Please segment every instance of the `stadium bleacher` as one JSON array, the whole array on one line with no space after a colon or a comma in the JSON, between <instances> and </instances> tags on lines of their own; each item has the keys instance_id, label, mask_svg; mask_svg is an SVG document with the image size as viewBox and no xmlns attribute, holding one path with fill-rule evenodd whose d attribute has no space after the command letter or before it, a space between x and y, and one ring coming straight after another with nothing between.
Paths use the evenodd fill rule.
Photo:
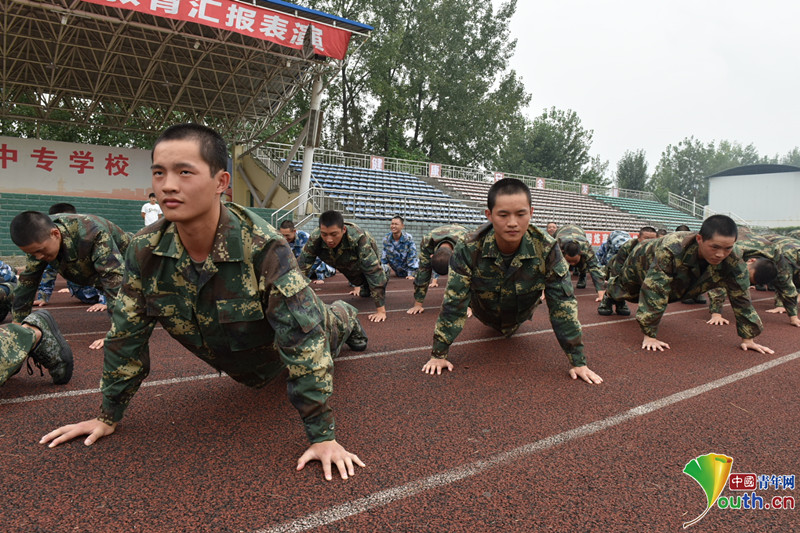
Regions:
<instances>
[{"instance_id":1,"label":"stadium bleacher","mask_svg":"<svg viewBox=\"0 0 800 533\"><path fill-rule=\"evenodd\" d=\"M600 195L591 195L598 200L606 204L633 214L640 217L657 226L672 231L678 226L682 224L686 225L692 230L699 230L702 220L656 201L640 199L604 196Z\"/></svg>"}]
</instances>

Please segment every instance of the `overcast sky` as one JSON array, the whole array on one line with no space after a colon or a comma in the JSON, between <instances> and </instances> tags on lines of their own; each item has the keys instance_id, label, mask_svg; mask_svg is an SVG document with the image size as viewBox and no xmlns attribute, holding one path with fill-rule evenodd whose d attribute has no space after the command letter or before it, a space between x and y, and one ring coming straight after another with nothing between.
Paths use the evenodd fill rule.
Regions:
<instances>
[{"instance_id":1,"label":"overcast sky","mask_svg":"<svg viewBox=\"0 0 800 533\"><path fill-rule=\"evenodd\" d=\"M692 135L703 141L726 140L755 145L761 155L784 154L800 143L797 133L800 120L800 1L693 0L645 1L519 0L510 30L518 45L510 66L518 72L532 98L527 114L531 119L551 107L575 110L586 129L594 130L592 153L610 162L609 171L614 174L617 162L627 150L645 149L651 174L665 147ZM492 0L497 7L503 0Z\"/></svg>"}]
</instances>

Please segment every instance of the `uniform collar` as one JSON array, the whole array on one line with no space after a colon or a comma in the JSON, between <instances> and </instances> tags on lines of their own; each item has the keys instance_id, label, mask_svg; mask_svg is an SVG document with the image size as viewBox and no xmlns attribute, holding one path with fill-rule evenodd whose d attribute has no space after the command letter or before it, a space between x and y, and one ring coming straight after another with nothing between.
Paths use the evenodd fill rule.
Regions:
<instances>
[{"instance_id":1,"label":"uniform collar","mask_svg":"<svg viewBox=\"0 0 800 533\"><path fill-rule=\"evenodd\" d=\"M228 208L222 204L218 223L211 252L211 258L213 262L232 262L244 260L244 251L241 236L241 224L238 218L232 215ZM153 254L178 259L187 252L181 242L176 226L170 222L165 228L158 244L153 251Z\"/></svg>"},{"instance_id":2,"label":"uniform collar","mask_svg":"<svg viewBox=\"0 0 800 533\"><path fill-rule=\"evenodd\" d=\"M521 260L534 257L534 247L530 225L523 236L520 246L514 255ZM488 257L499 258L502 254L497 246L494 229L492 227L485 237L483 244L482 253L483 257L490 258Z\"/></svg>"}]
</instances>

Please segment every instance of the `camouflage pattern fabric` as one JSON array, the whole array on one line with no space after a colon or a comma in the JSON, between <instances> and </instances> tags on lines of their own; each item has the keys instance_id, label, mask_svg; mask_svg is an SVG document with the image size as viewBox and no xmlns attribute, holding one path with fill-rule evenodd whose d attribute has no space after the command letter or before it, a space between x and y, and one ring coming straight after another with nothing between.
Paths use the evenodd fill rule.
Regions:
<instances>
[{"instance_id":1,"label":"camouflage pattern fabric","mask_svg":"<svg viewBox=\"0 0 800 533\"><path fill-rule=\"evenodd\" d=\"M638 238L627 240L608 261L606 267L606 280L607 280L614 276L618 275L621 269L631 252L639 243Z\"/></svg>"},{"instance_id":2,"label":"camouflage pattern fabric","mask_svg":"<svg viewBox=\"0 0 800 533\"><path fill-rule=\"evenodd\" d=\"M659 323L668 303L687 298L694 298L714 287L722 287L726 289L734 311L738 335L744 339L753 339L763 330L761 321L751 303L749 293L749 275L744 262L736 249L719 265L711 265L699 258L695 232L676 232L660 238L646 241L633 249L618 274L609 280L606 296L614 300L625 300L639 303L636 318L644 335L656 338Z\"/></svg>"},{"instance_id":3,"label":"camouflage pattern fabric","mask_svg":"<svg viewBox=\"0 0 800 533\"><path fill-rule=\"evenodd\" d=\"M149 338L157 322L186 348L213 367L247 386L258 387L265 385L288 367L288 397L299 412L311 442L335 439L334 417L328 401L333 389L333 359L357 322L355 308L341 301L327 307L309 286L309 281L300 271L291 249L281 235L264 220L243 207L230 203L223 206L211 253L202 265L196 266L182 244L175 226L164 218L138 232L126 253L125 277L117 299L113 305L112 326L105 340L105 358L101 388L103 397L101 420L118 421L150 369Z\"/></svg>"},{"instance_id":4,"label":"camouflage pattern fabric","mask_svg":"<svg viewBox=\"0 0 800 533\"><path fill-rule=\"evenodd\" d=\"M35 342L35 333L30 329L17 324L11 324L0 330L0 385L4 384L7 379L17 373L27 358Z\"/></svg>"},{"instance_id":5,"label":"camouflage pattern fabric","mask_svg":"<svg viewBox=\"0 0 800 533\"><path fill-rule=\"evenodd\" d=\"M588 240L585 233L580 227L570 224L559 227L555 235L559 245L563 247L566 243L573 241L578 243L580 247L580 260L576 267L581 274L589 273L596 291L602 291L605 287L605 275L598 262L591 244Z\"/></svg>"},{"instance_id":6,"label":"camouflage pattern fabric","mask_svg":"<svg viewBox=\"0 0 800 533\"><path fill-rule=\"evenodd\" d=\"M419 260L418 269L415 275L414 286L414 298L416 302L423 303L427 293L432 274L431 258L440 245L445 242L449 243L454 247L463 236L467 234L467 230L463 226L455 224L451 224L438 227L426 234L421 243L421 248L419 256Z\"/></svg>"},{"instance_id":7,"label":"camouflage pattern fabric","mask_svg":"<svg viewBox=\"0 0 800 533\"><path fill-rule=\"evenodd\" d=\"M789 236L771 233L767 233L759 235L768 240L776 246L778 250L791 264L800 266L800 240ZM793 275L793 282L796 288L800 287L800 268L795 268Z\"/></svg>"},{"instance_id":8,"label":"camouflage pattern fabric","mask_svg":"<svg viewBox=\"0 0 800 533\"><path fill-rule=\"evenodd\" d=\"M309 275L310 279L323 280L336 274L336 270L325 263L318 258L317 257L311 268ZM294 241L290 242L289 244L296 258L300 256L303 248L308 241L310 235L306 232L301 230L297 230Z\"/></svg>"},{"instance_id":9,"label":"camouflage pattern fabric","mask_svg":"<svg viewBox=\"0 0 800 533\"><path fill-rule=\"evenodd\" d=\"M597 259L600 265L606 266L613 258L624 244L632 239L630 235L627 231L619 230L614 230L609 235L607 239L599 248L596 254Z\"/></svg>"},{"instance_id":10,"label":"camouflage pattern fabric","mask_svg":"<svg viewBox=\"0 0 800 533\"><path fill-rule=\"evenodd\" d=\"M94 215L68 214L51 215L62 236L62 245L57 258L49 264L65 279L82 286L92 286L102 290L107 302L110 306L122 281L124 264L123 255L131 239L130 235L108 220ZM14 321L21 322L31 311L33 302L42 277L48 263L28 255L24 272L20 276L20 282L14 293Z\"/></svg>"},{"instance_id":11,"label":"camouflage pattern fabric","mask_svg":"<svg viewBox=\"0 0 800 533\"><path fill-rule=\"evenodd\" d=\"M388 232L383 239L383 249L381 257L381 265L387 265L395 272L398 277L405 277L414 274L419 266L416 244L414 242L413 236L406 232L402 232L399 240L395 240L391 232ZM384 268L385 272L388 274L388 269Z\"/></svg>"},{"instance_id":12,"label":"camouflage pattern fabric","mask_svg":"<svg viewBox=\"0 0 800 533\"><path fill-rule=\"evenodd\" d=\"M380 262L380 257L376 242L369 233L363 230L353 223L345 222L346 231L340 243L334 249L330 249L323 241L318 228L312 232L307 243L297 260L302 274L307 275L314 261L317 257L343 274L352 285L359 286L368 285L376 307L385 307L385 286L388 280Z\"/></svg>"},{"instance_id":13,"label":"camouflage pattern fabric","mask_svg":"<svg viewBox=\"0 0 800 533\"><path fill-rule=\"evenodd\" d=\"M796 230L794 230L789 232L787 235L795 239L800 239L800 229Z\"/></svg>"},{"instance_id":14,"label":"camouflage pattern fabric","mask_svg":"<svg viewBox=\"0 0 800 533\"><path fill-rule=\"evenodd\" d=\"M13 296L13 292L18 283L18 279L15 270L9 265L0 260L0 323L4 320L8 314L12 310Z\"/></svg>"},{"instance_id":15,"label":"camouflage pattern fabric","mask_svg":"<svg viewBox=\"0 0 800 533\"><path fill-rule=\"evenodd\" d=\"M105 303L105 299L101 291L92 286L81 286L71 281L67 281L67 286L72 296L78 299L83 303L88 304ZM36 299L49 302L53 292L55 285L57 273L53 267L48 265L43 274L36 295Z\"/></svg>"},{"instance_id":16,"label":"camouflage pattern fabric","mask_svg":"<svg viewBox=\"0 0 800 533\"><path fill-rule=\"evenodd\" d=\"M577 306L569 274L569 269L555 240L545 232L533 226L529 226L519 248L506 269L503 257L496 245L494 230L490 224L484 224L458 242L450 262L449 277L441 310L435 327L432 357L446 358L450 347L463 328L468 307L472 308L474 316L482 322L507 336L512 335L522 323L530 319L540 300L543 290L549 310L550 321L558 341L573 366L585 366L586 362L583 350L581 327L577 315Z\"/></svg>"},{"instance_id":17,"label":"camouflage pattern fabric","mask_svg":"<svg viewBox=\"0 0 800 533\"><path fill-rule=\"evenodd\" d=\"M797 300L798 293L792 280L794 273L800 270L800 265L782 254L777 246L764 237L740 229L739 236L736 246L744 260L764 258L773 262L777 268L778 274L773 283L779 305L785 308L788 316L797 316L798 311ZM724 287L709 291L709 307L710 313L720 313L726 294Z\"/></svg>"}]
</instances>

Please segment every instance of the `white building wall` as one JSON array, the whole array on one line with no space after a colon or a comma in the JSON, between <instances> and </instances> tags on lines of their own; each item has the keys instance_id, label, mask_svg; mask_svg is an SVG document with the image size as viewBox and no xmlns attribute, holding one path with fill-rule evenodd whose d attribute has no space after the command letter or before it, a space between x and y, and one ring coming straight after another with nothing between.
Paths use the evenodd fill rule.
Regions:
<instances>
[{"instance_id":1,"label":"white building wall","mask_svg":"<svg viewBox=\"0 0 800 533\"><path fill-rule=\"evenodd\" d=\"M733 213L757 226L777 227L800 226L800 172L781 172L776 173L730 176L709 177L709 206L711 210L721 213Z\"/></svg>"}]
</instances>

